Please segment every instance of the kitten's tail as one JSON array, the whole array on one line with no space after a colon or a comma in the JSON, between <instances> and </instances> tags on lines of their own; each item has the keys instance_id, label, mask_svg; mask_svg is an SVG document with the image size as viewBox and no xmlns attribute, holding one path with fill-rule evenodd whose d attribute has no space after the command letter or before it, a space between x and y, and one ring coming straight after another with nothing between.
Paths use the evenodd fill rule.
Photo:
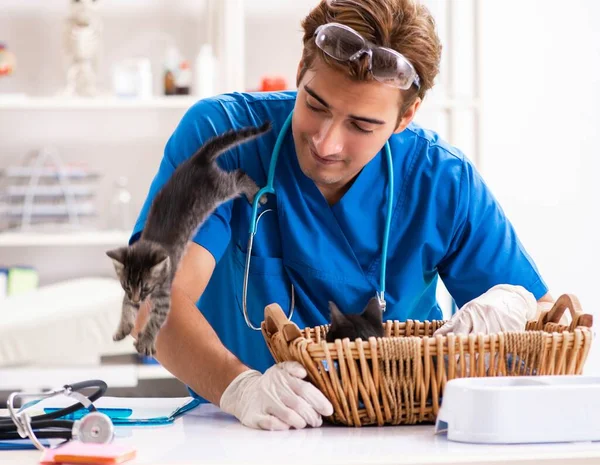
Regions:
<instances>
[{"instance_id":1,"label":"kitten's tail","mask_svg":"<svg viewBox=\"0 0 600 465\"><path fill-rule=\"evenodd\" d=\"M234 146L255 138L267 132L271 129L271 122L267 121L259 127L255 126L247 127L236 130L231 130L210 139L191 157L190 161L194 164L208 164L213 162L223 153Z\"/></svg>"}]
</instances>

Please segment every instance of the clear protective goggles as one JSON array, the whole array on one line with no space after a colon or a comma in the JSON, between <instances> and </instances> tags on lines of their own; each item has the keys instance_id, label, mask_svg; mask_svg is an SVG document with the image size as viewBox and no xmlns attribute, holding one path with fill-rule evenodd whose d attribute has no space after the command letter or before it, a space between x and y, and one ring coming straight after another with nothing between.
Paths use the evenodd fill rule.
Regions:
<instances>
[{"instance_id":1,"label":"clear protective goggles","mask_svg":"<svg viewBox=\"0 0 600 465\"><path fill-rule=\"evenodd\" d=\"M419 77L413 66L403 55L396 51L388 48L378 46L367 41L355 30L343 24L333 22L319 26L315 32L315 43L327 55L339 61L355 61L359 59L366 53L369 58L369 70L376 80L385 84L405 90L409 89L414 84L418 89L420 85Z\"/></svg>"}]
</instances>

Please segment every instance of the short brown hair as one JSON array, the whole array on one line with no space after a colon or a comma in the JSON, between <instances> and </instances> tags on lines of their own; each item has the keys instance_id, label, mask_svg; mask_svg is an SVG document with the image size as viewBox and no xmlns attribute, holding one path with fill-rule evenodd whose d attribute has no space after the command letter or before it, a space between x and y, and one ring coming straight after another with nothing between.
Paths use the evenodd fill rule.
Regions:
<instances>
[{"instance_id":1,"label":"short brown hair","mask_svg":"<svg viewBox=\"0 0 600 465\"><path fill-rule=\"evenodd\" d=\"M414 0L322 0L320 4L314 8L302 22L304 47L302 56L303 66L299 74L298 83L317 57L330 66L346 73L350 78L358 80L369 80L373 79L368 70L366 59L354 63L348 62L343 63L333 59L324 53L316 46L314 38L315 32L320 25L332 22L337 22L353 28L369 42L395 50L404 55L411 63L420 77L420 87L418 92L414 86L403 92L404 102L401 114L419 97L423 99L427 91L433 87L435 77L438 73L442 47L435 29L435 21L427 8Z\"/></svg>"}]
</instances>

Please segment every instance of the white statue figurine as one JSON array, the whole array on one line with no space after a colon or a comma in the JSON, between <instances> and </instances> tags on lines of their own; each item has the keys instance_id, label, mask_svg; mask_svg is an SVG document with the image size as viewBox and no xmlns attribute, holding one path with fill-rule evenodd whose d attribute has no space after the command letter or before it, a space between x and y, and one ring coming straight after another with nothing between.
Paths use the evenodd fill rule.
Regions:
<instances>
[{"instance_id":1,"label":"white statue figurine","mask_svg":"<svg viewBox=\"0 0 600 465\"><path fill-rule=\"evenodd\" d=\"M97 82L97 59L101 41L102 23L97 10L97 0L70 0L70 14L67 20L65 36L66 53L69 61L67 73L67 86L63 94L69 96L84 96L89 97L98 95Z\"/></svg>"}]
</instances>

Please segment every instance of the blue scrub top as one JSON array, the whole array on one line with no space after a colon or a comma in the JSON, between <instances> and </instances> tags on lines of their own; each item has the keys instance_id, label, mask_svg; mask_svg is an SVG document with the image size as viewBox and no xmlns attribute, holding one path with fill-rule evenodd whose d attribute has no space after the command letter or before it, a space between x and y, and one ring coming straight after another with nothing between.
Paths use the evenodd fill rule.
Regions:
<instances>
[{"instance_id":1,"label":"blue scrub top","mask_svg":"<svg viewBox=\"0 0 600 465\"><path fill-rule=\"evenodd\" d=\"M412 123L406 130L390 138L395 178L392 217L387 264L385 319L433 320L443 318L436 299L436 288L440 277L459 307L499 283L522 285L539 298L547 292L547 287L498 203L474 167L461 151L445 142L435 133ZM274 184L276 196L270 196L266 207L275 210L262 215L253 246L248 293L249 315L256 327L261 323L265 306L276 301L287 313L290 302L290 283L294 284L296 308L292 320L301 328L328 323L328 301L332 299L345 313L359 313L379 288L381 249L386 214L387 167L384 149L366 165L342 199L331 207L313 182L302 173L296 158L291 128L286 135L277 164ZM229 94L201 100L188 110L166 145L164 155L134 229L131 242L135 241L143 228L152 199L177 166L209 138L227 131L272 120L273 130L263 137L243 144L223 154L217 161L226 170L242 168L262 187L266 182L271 154L279 131L294 106L296 91L288 92ZM244 196L221 205L199 230L193 240L213 254L217 263L215 271L197 305L227 348L248 366L263 371L274 363L260 332L248 328L242 315L242 289L251 207Z\"/></svg>"}]
</instances>

